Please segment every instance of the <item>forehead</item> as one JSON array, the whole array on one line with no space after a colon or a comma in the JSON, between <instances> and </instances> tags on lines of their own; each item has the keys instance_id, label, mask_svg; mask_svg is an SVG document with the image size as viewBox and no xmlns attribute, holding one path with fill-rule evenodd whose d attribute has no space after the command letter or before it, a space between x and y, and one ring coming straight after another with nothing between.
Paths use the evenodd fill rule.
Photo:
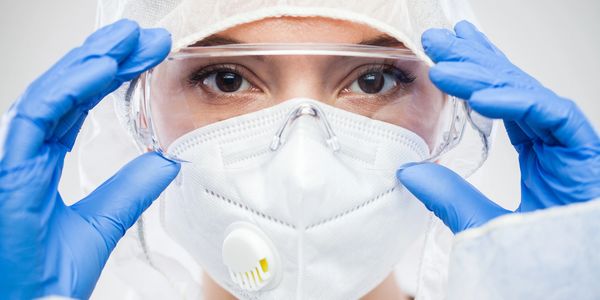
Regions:
<instances>
[{"instance_id":1,"label":"forehead","mask_svg":"<svg viewBox=\"0 0 600 300\"><path fill-rule=\"evenodd\" d=\"M194 44L194 46L211 46L232 43L339 43L362 44L374 45L392 47L403 47L402 43L369 26L342 20L319 17L278 17L274 18L268 18L253 22L239 25L208 37Z\"/></svg>"}]
</instances>

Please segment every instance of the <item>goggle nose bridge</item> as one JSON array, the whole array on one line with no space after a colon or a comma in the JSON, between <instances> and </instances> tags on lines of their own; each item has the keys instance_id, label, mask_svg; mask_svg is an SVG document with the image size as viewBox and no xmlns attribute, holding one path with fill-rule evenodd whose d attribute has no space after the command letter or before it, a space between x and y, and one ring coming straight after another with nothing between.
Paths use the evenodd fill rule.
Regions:
<instances>
[{"instance_id":1,"label":"goggle nose bridge","mask_svg":"<svg viewBox=\"0 0 600 300\"><path fill-rule=\"evenodd\" d=\"M285 143L287 135L287 133L294 122L301 117L305 116L312 117L320 124L325 134L326 142L333 152L337 152L340 148L338 140L330 124L321 108L317 104L307 101L297 105L288 115L285 120L277 131L271 143L270 147L271 151L275 151L279 149L279 147Z\"/></svg>"}]
</instances>

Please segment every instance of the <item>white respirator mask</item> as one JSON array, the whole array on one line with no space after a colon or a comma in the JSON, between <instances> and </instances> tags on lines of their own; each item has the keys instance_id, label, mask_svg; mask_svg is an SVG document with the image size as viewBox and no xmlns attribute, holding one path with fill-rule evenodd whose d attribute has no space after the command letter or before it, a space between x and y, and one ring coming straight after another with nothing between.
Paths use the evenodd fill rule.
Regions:
<instances>
[{"instance_id":1,"label":"white respirator mask","mask_svg":"<svg viewBox=\"0 0 600 300\"><path fill-rule=\"evenodd\" d=\"M307 98L296 98L271 107L201 127L181 136L170 145L168 151L183 161L180 173L161 201L161 222L173 239L182 245L212 278L238 298L247 299L344 299L357 298L369 292L388 276L410 245L426 232L432 214L397 181L394 173L404 163L425 160L429 155L428 145L416 134L403 128L346 111Z\"/></svg>"}]
</instances>

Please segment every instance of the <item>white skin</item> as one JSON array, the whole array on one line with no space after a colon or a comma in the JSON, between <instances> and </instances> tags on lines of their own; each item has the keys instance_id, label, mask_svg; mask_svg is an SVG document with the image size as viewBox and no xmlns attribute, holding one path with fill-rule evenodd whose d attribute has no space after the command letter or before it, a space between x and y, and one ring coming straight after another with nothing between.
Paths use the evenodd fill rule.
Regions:
<instances>
[{"instance_id":1,"label":"white skin","mask_svg":"<svg viewBox=\"0 0 600 300\"><path fill-rule=\"evenodd\" d=\"M207 38L195 44L197 46L208 46L225 43L229 40L245 43L336 43L357 44L372 41L381 46L405 48L403 44L368 26L345 21L314 17L307 18L284 17L266 19L246 24L240 25ZM178 103L174 97L178 94L197 96L201 91L194 85L195 91L183 91L168 85L177 83L161 83L157 80L160 88L153 88L156 92L153 97L153 106L158 108L159 115L154 117L159 127L159 133L163 138L162 143L165 148L182 133L192 130L194 126L202 126L262 108L243 106L217 100L209 100L214 103L193 103L202 116L194 115L194 109L189 107L179 108L172 103ZM372 118L408 128L420 135L432 148L438 129L438 118L445 103L444 96L430 84L427 78L427 68L421 64L413 70L422 79L415 81L413 95L417 90L420 97L419 105L400 103L385 103L385 109L365 103L360 103L358 111L353 111ZM348 96L343 88L336 90L335 96L318 94L323 88L323 81L310 74L311 68L306 62L292 59L284 62L285 67L279 68L275 78L265 80L266 82L281 81L282 89L272 89L258 85L256 90L248 89L245 93L257 97L269 98L269 104L293 97L303 96L318 99L329 104L352 111L339 99ZM392 273L386 279L361 299L410 299L396 284ZM208 274L204 274L203 292L206 299L235 299L232 295L212 280ZM182 64L164 72L171 74L184 74L189 66ZM161 96L161 91L172 91L177 89L178 93ZM213 95L212 98L225 100L227 98ZM189 103L185 95L182 103ZM181 120L193 118L189 123ZM299 72L307 76L297 76ZM161 98L165 100L161 106ZM161 77L157 75L152 79ZM178 79L173 82L183 81Z\"/></svg>"}]
</instances>

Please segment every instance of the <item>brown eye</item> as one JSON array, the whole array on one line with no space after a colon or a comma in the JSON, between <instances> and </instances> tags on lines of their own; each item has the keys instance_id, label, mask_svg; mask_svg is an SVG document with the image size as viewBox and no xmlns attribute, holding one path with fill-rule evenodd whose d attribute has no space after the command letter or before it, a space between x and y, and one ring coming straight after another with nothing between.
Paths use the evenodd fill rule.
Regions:
<instances>
[{"instance_id":1,"label":"brown eye","mask_svg":"<svg viewBox=\"0 0 600 300\"><path fill-rule=\"evenodd\" d=\"M384 86L385 80L384 74L380 72L373 73L368 73L363 75L359 78L357 80L358 85L363 92L369 94L374 94L380 92Z\"/></svg>"},{"instance_id":2,"label":"brown eye","mask_svg":"<svg viewBox=\"0 0 600 300\"><path fill-rule=\"evenodd\" d=\"M229 72L217 72L215 76L215 80L216 84L220 91L229 93L237 91L241 86L243 82L243 77L235 73Z\"/></svg>"},{"instance_id":3,"label":"brown eye","mask_svg":"<svg viewBox=\"0 0 600 300\"><path fill-rule=\"evenodd\" d=\"M240 91L244 91L248 90L252 87L250 83L242 76L234 72L228 71L217 71L210 73L203 79L202 84L216 92L227 93L234 93Z\"/></svg>"},{"instance_id":4,"label":"brown eye","mask_svg":"<svg viewBox=\"0 0 600 300\"><path fill-rule=\"evenodd\" d=\"M355 94L367 94L371 95L378 94L384 94L398 87L407 87L417 78L410 74L396 67L385 65L372 65L364 69L346 89L348 91Z\"/></svg>"},{"instance_id":5,"label":"brown eye","mask_svg":"<svg viewBox=\"0 0 600 300\"><path fill-rule=\"evenodd\" d=\"M384 93L394 88L397 84L396 79L393 75L382 72L370 72L360 76L350 85L349 90L354 93L363 94L373 94Z\"/></svg>"}]
</instances>

